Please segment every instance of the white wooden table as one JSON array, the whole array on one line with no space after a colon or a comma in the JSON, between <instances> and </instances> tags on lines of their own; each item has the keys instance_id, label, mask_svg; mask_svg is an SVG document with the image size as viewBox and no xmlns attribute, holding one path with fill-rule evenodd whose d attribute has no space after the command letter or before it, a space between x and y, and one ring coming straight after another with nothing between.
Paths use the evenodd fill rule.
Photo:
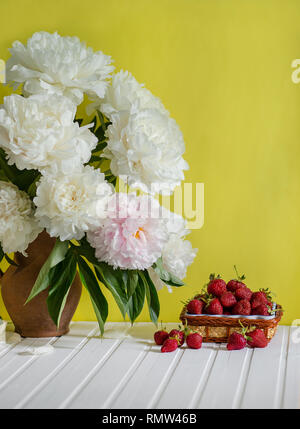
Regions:
<instances>
[{"instance_id":1,"label":"white wooden table","mask_svg":"<svg viewBox=\"0 0 300 429\"><path fill-rule=\"evenodd\" d=\"M300 408L300 335L296 336L293 330L298 329L281 326L276 335L266 349L250 349L228 352L224 345L206 344L199 350L193 350L183 347L172 353L160 353L160 347L154 345L153 336L155 329L152 324L140 323L131 328L129 324L119 323L108 323L104 338L100 340L96 323L90 322L74 322L69 334L59 338L35 339L23 339L18 345L5 345L0 348L0 409L23 408L113 408L133 409L138 408L159 409L220 408ZM28 353L29 347L50 344L55 348L53 353L36 357ZM168 328L176 327L176 324L169 324Z\"/></svg>"}]
</instances>

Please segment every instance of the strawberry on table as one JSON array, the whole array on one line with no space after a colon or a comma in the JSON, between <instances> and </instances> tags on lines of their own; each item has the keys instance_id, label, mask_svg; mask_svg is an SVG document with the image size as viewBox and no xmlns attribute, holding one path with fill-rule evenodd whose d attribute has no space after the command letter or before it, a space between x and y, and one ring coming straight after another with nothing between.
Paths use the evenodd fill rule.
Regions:
<instances>
[{"instance_id":1,"label":"strawberry on table","mask_svg":"<svg viewBox=\"0 0 300 429\"><path fill-rule=\"evenodd\" d=\"M261 329L256 329L253 331L248 333L247 336L250 337L247 342L249 346L254 347L263 348L267 346L268 342L268 341L264 333Z\"/></svg>"},{"instance_id":2,"label":"strawberry on table","mask_svg":"<svg viewBox=\"0 0 300 429\"><path fill-rule=\"evenodd\" d=\"M169 338L176 338L178 341L178 345L179 347L183 345L185 340L185 332L183 330L179 329L172 329L169 334Z\"/></svg>"},{"instance_id":3,"label":"strawberry on table","mask_svg":"<svg viewBox=\"0 0 300 429\"><path fill-rule=\"evenodd\" d=\"M163 353L175 351L178 347L178 339L176 338L167 338L164 342L161 348L161 352Z\"/></svg>"},{"instance_id":4,"label":"strawberry on table","mask_svg":"<svg viewBox=\"0 0 300 429\"><path fill-rule=\"evenodd\" d=\"M237 291L235 290L241 287L246 287L246 286L243 282L244 279L246 278L245 275L239 276L236 266L234 264L234 269L236 273L237 277L237 279L233 279L228 282L227 285L227 290L233 292Z\"/></svg>"},{"instance_id":5,"label":"strawberry on table","mask_svg":"<svg viewBox=\"0 0 300 429\"><path fill-rule=\"evenodd\" d=\"M226 282L222 279L221 279L219 275L217 276L214 275L216 274L211 274L209 278L210 280L207 286L207 291L208 293L217 297L219 297L227 290L226 286Z\"/></svg>"},{"instance_id":6,"label":"strawberry on table","mask_svg":"<svg viewBox=\"0 0 300 429\"><path fill-rule=\"evenodd\" d=\"M186 342L188 347L193 349L197 349L201 348L202 344L202 337L199 333L195 332L192 332L186 336Z\"/></svg>"},{"instance_id":7,"label":"strawberry on table","mask_svg":"<svg viewBox=\"0 0 300 429\"><path fill-rule=\"evenodd\" d=\"M245 348L247 344L247 340L251 339L249 338L247 333L248 329L248 327L243 326L243 325L240 320L239 323L240 324L242 328L241 333L237 332L233 332L229 337L227 347L228 350L239 350Z\"/></svg>"},{"instance_id":8,"label":"strawberry on table","mask_svg":"<svg viewBox=\"0 0 300 429\"><path fill-rule=\"evenodd\" d=\"M233 332L230 336L228 341L227 348L229 350L239 350L245 348L247 344L247 341L244 335L241 334L236 332Z\"/></svg>"},{"instance_id":9,"label":"strawberry on table","mask_svg":"<svg viewBox=\"0 0 300 429\"><path fill-rule=\"evenodd\" d=\"M154 333L154 340L157 345L162 345L167 338L169 337L169 333L164 330L161 330Z\"/></svg>"}]
</instances>

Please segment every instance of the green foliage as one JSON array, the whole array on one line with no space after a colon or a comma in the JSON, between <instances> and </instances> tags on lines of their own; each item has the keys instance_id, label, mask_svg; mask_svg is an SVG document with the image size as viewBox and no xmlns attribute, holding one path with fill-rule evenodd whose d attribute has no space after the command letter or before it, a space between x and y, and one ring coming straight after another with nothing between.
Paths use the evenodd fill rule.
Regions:
<instances>
[{"instance_id":1,"label":"green foliage","mask_svg":"<svg viewBox=\"0 0 300 429\"><path fill-rule=\"evenodd\" d=\"M160 311L160 305L158 296L156 288L151 279L147 270L145 271L140 273L140 277L143 282L144 282L147 300L149 312L150 317L153 323L157 324L158 319Z\"/></svg>"},{"instance_id":2,"label":"green foliage","mask_svg":"<svg viewBox=\"0 0 300 429\"><path fill-rule=\"evenodd\" d=\"M62 261L63 261L68 250L68 242L62 242L57 239L55 244L48 258L41 269L29 296L25 304L27 303L37 295L48 287L50 283L50 279L49 275L50 269L54 267Z\"/></svg>"},{"instance_id":3,"label":"green foliage","mask_svg":"<svg viewBox=\"0 0 300 429\"><path fill-rule=\"evenodd\" d=\"M0 180L8 181L12 183L18 187L22 191L28 192L29 188L37 181L41 174L36 170L18 170L15 165L8 165L5 153L3 149L0 149ZM31 188L31 197L35 197L35 191L33 195Z\"/></svg>"},{"instance_id":4,"label":"green foliage","mask_svg":"<svg viewBox=\"0 0 300 429\"><path fill-rule=\"evenodd\" d=\"M2 248L1 243L0 246L0 264L3 259L5 254Z\"/></svg>"},{"instance_id":5,"label":"green foliage","mask_svg":"<svg viewBox=\"0 0 300 429\"><path fill-rule=\"evenodd\" d=\"M124 283L124 279L122 275L121 270L119 269L114 270L114 268L103 262L99 262L96 264L94 264L95 272L98 279L111 293L115 300L122 314L123 318L125 318L127 310L127 303L126 286Z\"/></svg>"},{"instance_id":6,"label":"green foliage","mask_svg":"<svg viewBox=\"0 0 300 429\"><path fill-rule=\"evenodd\" d=\"M68 252L65 258L51 269L49 273L49 292L47 302L48 311L52 319L59 329L60 320L69 292L71 286L74 280L76 273L76 268L77 264L75 256L72 252Z\"/></svg>"},{"instance_id":7,"label":"green foliage","mask_svg":"<svg viewBox=\"0 0 300 429\"><path fill-rule=\"evenodd\" d=\"M175 287L179 287L184 285L184 282L183 282L178 278L170 273L164 269L163 265L162 260L160 257L153 266L154 269L159 276L162 281L166 284Z\"/></svg>"},{"instance_id":8,"label":"green foliage","mask_svg":"<svg viewBox=\"0 0 300 429\"><path fill-rule=\"evenodd\" d=\"M141 312L143 308L145 299L145 286L143 282L139 280L135 289L128 301L127 308L127 310L131 323L135 323L134 322L137 318Z\"/></svg>"},{"instance_id":9,"label":"green foliage","mask_svg":"<svg viewBox=\"0 0 300 429\"><path fill-rule=\"evenodd\" d=\"M102 335L104 332L104 325L108 315L108 304L95 277L94 273L82 257L79 257L78 262L79 271L81 280L83 284L88 291L91 299L98 322Z\"/></svg>"}]
</instances>

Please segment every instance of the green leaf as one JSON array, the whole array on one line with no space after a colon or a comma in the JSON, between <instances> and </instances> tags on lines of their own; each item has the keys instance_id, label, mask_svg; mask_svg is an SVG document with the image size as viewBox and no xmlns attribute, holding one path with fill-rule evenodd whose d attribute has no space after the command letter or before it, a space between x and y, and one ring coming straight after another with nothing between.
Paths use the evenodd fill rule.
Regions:
<instances>
[{"instance_id":1,"label":"green leaf","mask_svg":"<svg viewBox=\"0 0 300 429\"><path fill-rule=\"evenodd\" d=\"M106 299L101 290L97 280L93 272L81 256L78 260L78 264L80 277L85 287L88 291L90 296L98 322L100 329L102 336L104 332L104 325L108 315L108 304Z\"/></svg>"},{"instance_id":2,"label":"green leaf","mask_svg":"<svg viewBox=\"0 0 300 429\"><path fill-rule=\"evenodd\" d=\"M85 236L84 238L79 241L79 246L73 246L72 249L78 254L85 257L87 260L93 264L98 264L98 261L96 257L95 256L95 250L89 243L86 238Z\"/></svg>"},{"instance_id":3,"label":"green leaf","mask_svg":"<svg viewBox=\"0 0 300 429\"><path fill-rule=\"evenodd\" d=\"M18 264L13 260L6 254L4 256L7 262L11 265L18 267Z\"/></svg>"},{"instance_id":4,"label":"green leaf","mask_svg":"<svg viewBox=\"0 0 300 429\"><path fill-rule=\"evenodd\" d=\"M145 286L143 282L139 281L136 287L134 292L130 298L127 305L127 312L129 316L131 323L133 324L141 312L143 308L145 300Z\"/></svg>"},{"instance_id":5,"label":"green leaf","mask_svg":"<svg viewBox=\"0 0 300 429\"><path fill-rule=\"evenodd\" d=\"M52 268L49 273L49 279L50 285L48 297L47 302L48 311L52 319L58 328L59 328L60 319L65 305L70 288L74 280L76 273L76 265L77 265L75 256L71 252L67 254L66 258Z\"/></svg>"},{"instance_id":6,"label":"green leaf","mask_svg":"<svg viewBox=\"0 0 300 429\"><path fill-rule=\"evenodd\" d=\"M97 162L98 162L102 159L97 155L93 155L93 157L92 155L88 163L89 164Z\"/></svg>"},{"instance_id":7,"label":"green leaf","mask_svg":"<svg viewBox=\"0 0 300 429\"><path fill-rule=\"evenodd\" d=\"M9 181L14 182L15 177L19 174L19 170L14 166L12 166L8 165L6 158L6 155L3 149L1 147L0 150L0 166L3 172Z\"/></svg>"},{"instance_id":8,"label":"green leaf","mask_svg":"<svg viewBox=\"0 0 300 429\"><path fill-rule=\"evenodd\" d=\"M27 192L29 188L32 184L36 182L40 176L40 175L39 171L35 170L24 170L14 179L13 183L21 190Z\"/></svg>"},{"instance_id":9,"label":"green leaf","mask_svg":"<svg viewBox=\"0 0 300 429\"><path fill-rule=\"evenodd\" d=\"M91 132L94 133L95 133L95 131L97 127L97 117L95 116L91 122L93 123L93 125L90 129Z\"/></svg>"},{"instance_id":10,"label":"green leaf","mask_svg":"<svg viewBox=\"0 0 300 429\"><path fill-rule=\"evenodd\" d=\"M68 241L61 242L60 240L56 240L56 242L48 258L42 267L38 275L34 285L31 291L29 296L26 301L25 304L27 303L37 295L44 290L49 286L49 273L50 269L57 265L64 259L68 249Z\"/></svg>"},{"instance_id":11,"label":"green leaf","mask_svg":"<svg viewBox=\"0 0 300 429\"><path fill-rule=\"evenodd\" d=\"M2 248L1 243L0 246L0 264L3 259L5 254Z\"/></svg>"},{"instance_id":12,"label":"green leaf","mask_svg":"<svg viewBox=\"0 0 300 429\"><path fill-rule=\"evenodd\" d=\"M128 270L127 275L128 275L127 288L127 298L130 299L130 298L133 294L138 284L139 278L138 272L135 270Z\"/></svg>"},{"instance_id":13,"label":"green leaf","mask_svg":"<svg viewBox=\"0 0 300 429\"><path fill-rule=\"evenodd\" d=\"M97 262L97 264L94 264L95 272L98 279L112 294L122 314L124 319L126 315L127 303L126 289L124 284L124 280L122 276L122 270L115 269L104 262Z\"/></svg>"},{"instance_id":14,"label":"green leaf","mask_svg":"<svg viewBox=\"0 0 300 429\"><path fill-rule=\"evenodd\" d=\"M83 121L83 118L77 118L77 120L76 118L74 122L77 122L79 125L80 127Z\"/></svg>"},{"instance_id":15,"label":"green leaf","mask_svg":"<svg viewBox=\"0 0 300 429\"><path fill-rule=\"evenodd\" d=\"M167 284L171 286L178 287L182 286L185 284L181 280L164 269L163 265L162 258L159 258L153 266L154 269L159 276L162 281Z\"/></svg>"},{"instance_id":16,"label":"green leaf","mask_svg":"<svg viewBox=\"0 0 300 429\"><path fill-rule=\"evenodd\" d=\"M102 141L100 141L97 145L95 149L92 152L92 154L102 151L107 145L107 143ZM97 133L96 134L97 136Z\"/></svg>"},{"instance_id":17,"label":"green leaf","mask_svg":"<svg viewBox=\"0 0 300 429\"><path fill-rule=\"evenodd\" d=\"M158 319L160 311L160 305L158 296L157 291L154 284L153 283L147 270L146 270L142 272L140 270L140 277L143 282L145 287L148 306L149 312L150 317L153 323L157 324Z\"/></svg>"}]
</instances>

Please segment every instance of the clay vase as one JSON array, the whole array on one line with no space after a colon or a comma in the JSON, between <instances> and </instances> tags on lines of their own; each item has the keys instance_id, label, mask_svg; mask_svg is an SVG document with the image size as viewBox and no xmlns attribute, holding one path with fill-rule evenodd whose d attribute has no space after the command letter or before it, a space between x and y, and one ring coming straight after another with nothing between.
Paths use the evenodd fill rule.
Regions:
<instances>
[{"instance_id":1,"label":"clay vase","mask_svg":"<svg viewBox=\"0 0 300 429\"><path fill-rule=\"evenodd\" d=\"M64 310L61 317L59 329L57 328L49 315L46 302L48 295L48 288L32 299L30 302L24 305L34 284L40 270L50 253L55 243L55 239L50 237L44 230L29 246L26 252L29 256L25 257L17 252L15 255L15 261L18 265L18 267L11 265L1 279L3 301L15 327L15 331L24 337L45 337L60 336L66 334L69 330L69 325L80 300L82 286L77 273L69 292Z\"/></svg>"}]
</instances>

